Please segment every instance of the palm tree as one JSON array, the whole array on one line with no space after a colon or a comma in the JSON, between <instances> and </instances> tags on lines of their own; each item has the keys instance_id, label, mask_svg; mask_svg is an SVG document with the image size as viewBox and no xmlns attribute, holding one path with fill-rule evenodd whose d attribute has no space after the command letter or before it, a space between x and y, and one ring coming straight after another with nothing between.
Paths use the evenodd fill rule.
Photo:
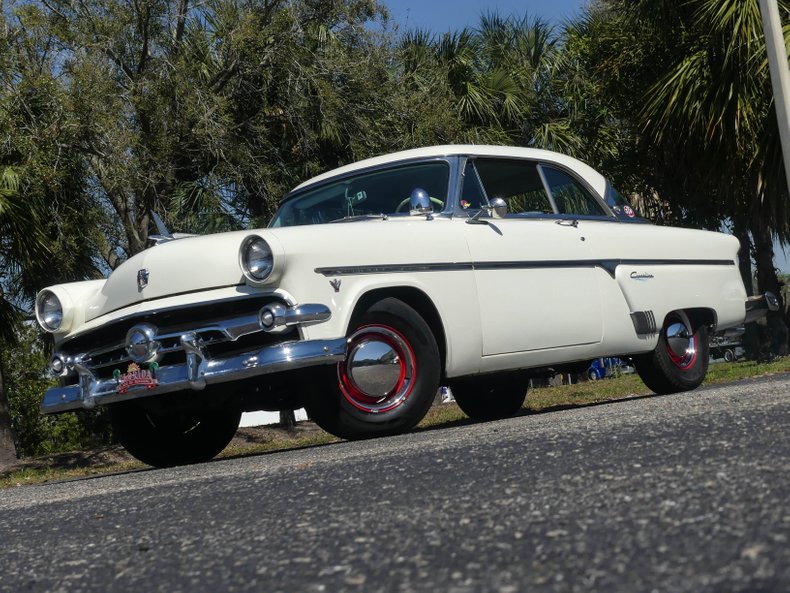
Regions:
<instances>
[{"instance_id":1,"label":"palm tree","mask_svg":"<svg viewBox=\"0 0 790 593\"><path fill-rule=\"evenodd\" d=\"M559 150L577 156L585 156L583 142L570 121L566 102L556 93L562 89L556 83L562 53L558 36L550 25L541 19L527 16L502 18L496 12L482 15L479 26L437 36L420 30L407 33L400 41L399 56L405 85L420 88L430 85L435 95L449 98L455 112L463 124L456 141L525 145Z\"/></svg>"},{"instance_id":2,"label":"palm tree","mask_svg":"<svg viewBox=\"0 0 790 593\"><path fill-rule=\"evenodd\" d=\"M45 244L40 228L37 204L25 203L19 193L19 177L12 167L4 167L0 172L0 341L13 343L16 337L16 330L21 319L21 315L17 303L13 302L15 291L4 290L14 286L18 273L36 257L42 257ZM8 401L4 387L2 359L0 360L0 467L10 464L16 459L16 454Z\"/></svg>"},{"instance_id":3,"label":"palm tree","mask_svg":"<svg viewBox=\"0 0 790 593\"><path fill-rule=\"evenodd\" d=\"M656 11L661 11L661 18L674 22L674 35L679 38L678 51L651 89L643 113L644 127L656 141L671 150L670 160L701 172L704 180L724 201L721 211L739 229L749 228L753 244L759 292L769 290L779 295L782 289L773 264L773 239L790 240L790 208L780 150L758 0L694 0L684 3L640 0L630 4L630 18L656 18ZM769 316L774 352L787 354L787 331L781 311ZM786 14L790 5L782 2Z\"/></svg>"},{"instance_id":4,"label":"palm tree","mask_svg":"<svg viewBox=\"0 0 790 593\"><path fill-rule=\"evenodd\" d=\"M728 223L743 243L741 267L746 286L751 286L751 254L755 259L759 291L770 290L778 294L780 285L773 267L772 237L790 240L790 208L780 154L758 0L599 0L583 19L579 45L587 44L588 68L600 84L600 94L614 104L613 116L623 122L631 137L629 151L644 193L658 195L662 203L669 204L674 217L684 222L716 229ZM775 351L785 352L787 337L781 313L768 318L775 338ZM788 0L779 0L783 11L788 14Z\"/></svg>"}]
</instances>

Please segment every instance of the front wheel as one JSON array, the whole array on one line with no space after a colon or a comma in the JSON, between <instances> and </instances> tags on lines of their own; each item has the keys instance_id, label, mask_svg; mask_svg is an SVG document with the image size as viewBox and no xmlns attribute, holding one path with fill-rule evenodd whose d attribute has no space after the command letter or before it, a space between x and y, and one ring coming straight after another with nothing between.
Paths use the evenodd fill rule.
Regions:
<instances>
[{"instance_id":1,"label":"front wheel","mask_svg":"<svg viewBox=\"0 0 790 593\"><path fill-rule=\"evenodd\" d=\"M647 387L656 393L663 394L693 390L702 383L707 372L709 360L709 345L707 327L701 323L695 327L684 312L674 312L668 316L659 336L658 343L654 351L634 357L634 364L638 374Z\"/></svg>"},{"instance_id":2,"label":"front wheel","mask_svg":"<svg viewBox=\"0 0 790 593\"><path fill-rule=\"evenodd\" d=\"M234 405L201 411L156 413L143 407L136 402L123 402L109 406L109 416L114 435L129 453L144 463L157 467L166 467L196 463L210 460L223 450L235 435L240 421L241 412L239 407Z\"/></svg>"},{"instance_id":3,"label":"front wheel","mask_svg":"<svg viewBox=\"0 0 790 593\"><path fill-rule=\"evenodd\" d=\"M479 421L490 421L508 418L516 414L522 407L525 400L527 389L526 384L515 377L508 379L498 377L484 378L479 378L463 380L453 384L452 389L456 402L464 413L472 419Z\"/></svg>"},{"instance_id":4,"label":"front wheel","mask_svg":"<svg viewBox=\"0 0 790 593\"><path fill-rule=\"evenodd\" d=\"M368 438L400 433L410 430L424 417L432 403L438 388L441 370L439 350L431 329L420 315L412 308L398 299L387 298L373 305L349 328L347 357L345 361L321 370L307 399L305 406L309 416L324 430L341 438L352 439Z\"/></svg>"}]
</instances>

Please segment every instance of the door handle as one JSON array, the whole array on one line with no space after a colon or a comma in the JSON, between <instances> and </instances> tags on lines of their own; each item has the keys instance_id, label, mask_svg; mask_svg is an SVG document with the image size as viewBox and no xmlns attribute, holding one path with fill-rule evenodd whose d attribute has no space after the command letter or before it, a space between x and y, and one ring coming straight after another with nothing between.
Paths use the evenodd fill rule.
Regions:
<instances>
[{"instance_id":1,"label":"door handle","mask_svg":"<svg viewBox=\"0 0 790 593\"><path fill-rule=\"evenodd\" d=\"M557 224L561 226L568 226L576 228L579 224L578 220L574 219L560 219L562 220L557 220L556 223Z\"/></svg>"}]
</instances>

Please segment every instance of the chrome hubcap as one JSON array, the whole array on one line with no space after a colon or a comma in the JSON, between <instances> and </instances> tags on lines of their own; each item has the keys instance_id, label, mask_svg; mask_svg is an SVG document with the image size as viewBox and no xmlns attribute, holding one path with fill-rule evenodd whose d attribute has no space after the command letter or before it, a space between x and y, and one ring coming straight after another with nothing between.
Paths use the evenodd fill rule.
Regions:
<instances>
[{"instance_id":1,"label":"chrome hubcap","mask_svg":"<svg viewBox=\"0 0 790 593\"><path fill-rule=\"evenodd\" d=\"M684 370L690 367L695 361L697 354L697 349L696 340L690 328L682 321L672 321L666 330L667 351L672 362L679 368Z\"/></svg>"},{"instance_id":2,"label":"chrome hubcap","mask_svg":"<svg viewBox=\"0 0 790 593\"><path fill-rule=\"evenodd\" d=\"M372 325L359 328L349 339L348 355L346 361L338 365L338 373L339 385L346 400L358 409L368 413L381 413L392 409L403 403L408 397L413 387L416 366L414 353L405 338L397 331L386 326Z\"/></svg>"},{"instance_id":3,"label":"chrome hubcap","mask_svg":"<svg viewBox=\"0 0 790 593\"><path fill-rule=\"evenodd\" d=\"M375 396L384 397L394 389L400 376L401 366L396 350L389 344L383 341L367 340L358 344L349 355L347 365L349 378L353 385L363 392Z\"/></svg>"}]
</instances>

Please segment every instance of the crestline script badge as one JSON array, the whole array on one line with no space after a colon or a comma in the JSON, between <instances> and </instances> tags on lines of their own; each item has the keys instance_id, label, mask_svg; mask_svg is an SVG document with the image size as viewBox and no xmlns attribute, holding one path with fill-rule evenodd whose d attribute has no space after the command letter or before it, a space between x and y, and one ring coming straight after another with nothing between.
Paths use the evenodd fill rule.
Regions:
<instances>
[{"instance_id":1,"label":"crestline script badge","mask_svg":"<svg viewBox=\"0 0 790 593\"><path fill-rule=\"evenodd\" d=\"M113 376L118 383L117 393L122 394L127 393L130 388L137 387L144 387L147 389L152 389L160 384L156 376L156 371L158 367L157 363L152 363L149 369L143 369L135 363L131 363L127 368L127 372L122 374L118 369L114 370Z\"/></svg>"}]
</instances>

